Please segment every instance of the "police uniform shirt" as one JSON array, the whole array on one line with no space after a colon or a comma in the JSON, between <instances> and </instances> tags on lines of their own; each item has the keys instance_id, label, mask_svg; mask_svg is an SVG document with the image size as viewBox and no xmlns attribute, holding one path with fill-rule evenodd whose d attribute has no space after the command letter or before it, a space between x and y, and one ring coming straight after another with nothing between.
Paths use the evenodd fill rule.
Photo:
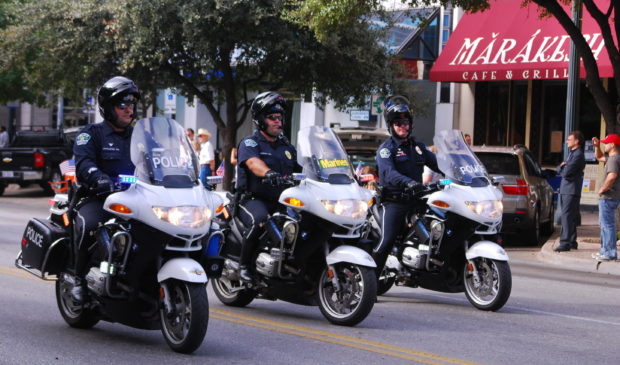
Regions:
<instances>
[{"instance_id":1,"label":"police uniform shirt","mask_svg":"<svg viewBox=\"0 0 620 365\"><path fill-rule=\"evenodd\" d=\"M406 184L412 180L421 183L423 170L425 165L429 166L432 170L438 171L436 156L430 151L426 147L423 143L416 142L414 138L410 138L405 141L396 140L394 137L390 137L379 148L376 155L377 165L379 172L379 183L385 188L387 192L398 192L402 191Z\"/></svg>"},{"instance_id":2,"label":"police uniform shirt","mask_svg":"<svg viewBox=\"0 0 620 365\"><path fill-rule=\"evenodd\" d=\"M277 200L284 187L274 187L269 184L261 182L263 178L258 177L251 172L244 163L252 157L260 158L268 167L284 176L290 176L295 170L297 165L296 161L297 157L295 148L290 143L287 138L281 135L273 142L269 142L258 130L255 133L245 138L240 142L238 150L238 165L240 173L237 175L238 182L237 186L241 189L252 193L255 197L268 200Z\"/></svg>"},{"instance_id":3,"label":"police uniform shirt","mask_svg":"<svg viewBox=\"0 0 620 365\"><path fill-rule=\"evenodd\" d=\"M130 158L131 135L133 130L131 126L127 128L122 132L115 132L109 124L105 122L86 125L81 131L76 138L73 150L75 156L77 180L88 185L93 185L101 177L105 174L111 178L115 178L120 174L134 174L135 167Z\"/></svg>"}]
</instances>

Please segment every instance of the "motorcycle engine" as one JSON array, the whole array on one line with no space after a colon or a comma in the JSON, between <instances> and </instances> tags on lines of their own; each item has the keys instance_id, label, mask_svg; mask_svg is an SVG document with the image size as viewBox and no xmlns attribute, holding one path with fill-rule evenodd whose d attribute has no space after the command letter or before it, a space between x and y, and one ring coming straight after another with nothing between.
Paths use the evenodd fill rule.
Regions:
<instances>
[{"instance_id":1,"label":"motorcycle engine","mask_svg":"<svg viewBox=\"0 0 620 365\"><path fill-rule=\"evenodd\" d=\"M416 248L412 247L406 247L403 251L402 256L402 260L403 264L411 268L416 269L424 269L426 266L426 262L428 251L420 250Z\"/></svg>"},{"instance_id":2,"label":"motorcycle engine","mask_svg":"<svg viewBox=\"0 0 620 365\"><path fill-rule=\"evenodd\" d=\"M281 259L280 250L273 248L270 253L263 252L258 255L256 262L256 270L261 274L268 277L274 277L278 276L278 263Z\"/></svg>"},{"instance_id":3,"label":"motorcycle engine","mask_svg":"<svg viewBox=\"0 0 620 365\"><path fill-rule=\"evenodd\" d=\"M103 296L105 292L106 280L105 275L101 272L99 268L95 267L92 267L86 277L87 286L89 290L99 296Z\"/></svg>"}]
</instances>

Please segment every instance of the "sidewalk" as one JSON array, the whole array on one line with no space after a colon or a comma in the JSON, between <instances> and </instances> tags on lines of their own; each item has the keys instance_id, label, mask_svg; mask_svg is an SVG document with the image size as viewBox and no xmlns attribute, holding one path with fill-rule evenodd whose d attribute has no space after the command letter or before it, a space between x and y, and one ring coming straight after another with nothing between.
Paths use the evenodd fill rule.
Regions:
<instances>
[{"instance_id":1,"label":"sidewalk","mask_svg":"<svg viewBox=\"0 0 620 365\"><path fill-rule=\"evenodd\" d=\"M556 226L555 231L543 245L541 249L536 255L538 260L550 264L571 270L620 276L620 260L605 262L598 262L591 257L592 254L598 252L600 245L600 230L598 222L598 211L582 209L581 213L582 219L582 225L578 227L577 232L578 249L565 252L556 252L552 250L559 245L559 237L561 228Z\"/></svg>"}]
</instances>

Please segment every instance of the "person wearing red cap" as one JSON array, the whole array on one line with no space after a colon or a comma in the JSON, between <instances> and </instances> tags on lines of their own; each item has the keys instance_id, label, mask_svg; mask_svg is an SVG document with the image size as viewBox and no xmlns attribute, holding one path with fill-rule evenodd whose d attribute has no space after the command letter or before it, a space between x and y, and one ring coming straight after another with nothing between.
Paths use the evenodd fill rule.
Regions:
<instances>
[{"instance_id":1,"label":"person wearing red cap","mask_svg":"<svg viewBox=\"0 0 620 365\"><path fill-rule=\"evenodd\" d=\"M617 175L620 174L620 137L616 134L609 134L606 138L600 141L596 137L592 138L597 160L605 163L605 178L602 185L599 190L599 222L601 229L601 248L598 253L592 254L593 258L599 261L617 260L615 213L617 208L620 204L620 180ZM601 150L600 143L605 143L604 154Z\"/></svg>"}]
</instances>

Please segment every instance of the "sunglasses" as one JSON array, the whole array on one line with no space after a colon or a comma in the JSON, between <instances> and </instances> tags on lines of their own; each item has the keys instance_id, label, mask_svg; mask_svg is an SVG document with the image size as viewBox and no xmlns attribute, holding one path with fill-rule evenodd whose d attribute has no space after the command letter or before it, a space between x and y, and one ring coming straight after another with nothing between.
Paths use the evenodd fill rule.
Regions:
<instances>
[{"instance_id":1,"label":"sunglasses","mask_svg":"<svg viewBox=\"0 0 620 365\"><path fill-rule=\"evenodd\" d=\"M282 121L283 120L283 116L279 114L271 114L266 116L267 119L272 120Z\"/></svg>"},{"instance_id":2,"label":"sunglasses","mask_svg":"<svg viewBox=\"0 0 620 365\"><path fill-rule=\"evenodd\" d=\"M120 110L133 109L135 108L135 104L131 103L121 103L116 105L116 107L120 109Z\"/></svg>"},{"instance_id":3,"label":"sunglasses","mask_svg":"<svg viewBox=\"0 0 620 365\"><path fill-rule=\"evenodd\" d=\"M396 120L398 121L394 121L393 124L400 127L403 126L411 126L411 121L407 120Z\"/></svg>"}]
</instances>

